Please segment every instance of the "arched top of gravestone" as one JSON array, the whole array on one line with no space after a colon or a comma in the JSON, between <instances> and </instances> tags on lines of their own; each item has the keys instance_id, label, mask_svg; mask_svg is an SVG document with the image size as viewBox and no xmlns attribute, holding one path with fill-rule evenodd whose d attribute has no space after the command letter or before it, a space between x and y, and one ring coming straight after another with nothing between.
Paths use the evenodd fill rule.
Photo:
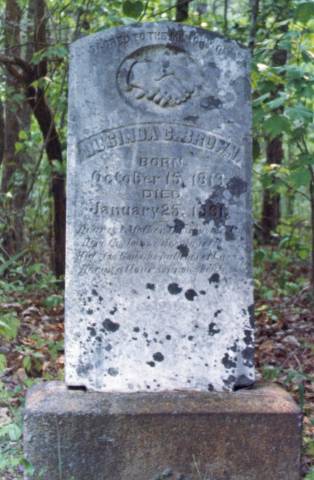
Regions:
<instances>
[{"instance_id":1,"label":"arched top of gravestone","mask_svg":"<svg viewBox=\"0 0 314 480\"><path fill-rule=\"evenodd\" d=\"M221 118L220 124L225 129L234 122L240 127L236 113L250 100L249 69L250 51L233 40L225 38L218 34L192 26L179 24L174 22L154 22L112 28L78 40L71 45L70 86L85 94L78 95L80 102L71 108L70 125L75 115L75 130L81 139L88 137L97 130L99 123L111 129L111 123L115 124L122 115L131 123L135 115L145 117L145 121L153 121L159 116L175 122L179 117L190 123L207 124L209 129L213 126L213 112ZM97 108L92 108L89 128L84 124L84 131L80 131L80 118L83 108L89 105L96 104ZM236 139L241 132L233 128L230 134ZM106 103L104 111L99 103L99 99ZM110 112L110 119L103 115L103 111ZM228 113L228 118L221 113L225 108Z\"/></svg>"}]
</instances>

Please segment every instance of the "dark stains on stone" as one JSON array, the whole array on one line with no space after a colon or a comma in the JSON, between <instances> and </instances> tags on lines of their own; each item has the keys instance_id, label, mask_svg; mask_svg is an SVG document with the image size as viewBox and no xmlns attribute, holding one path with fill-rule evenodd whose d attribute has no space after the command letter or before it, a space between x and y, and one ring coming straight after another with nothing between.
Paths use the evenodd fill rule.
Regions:
<instances>
[{"instance_id":1,"label":"dark stains on stone","mask_svg":"<svg viewBox=\"0 0 314 480\"><path fill-rule=\"evenodd\" d=\"M198 233L198 229L194 228L193 230L192 228L192 236L197 236L199 232Z\"/></svg>"},{"instance_id":2,"label":"dark stains on stone","mask_svg":"<svg viewBox=\"0 0 314 480\"><path fill-rule=\"evenodd\" d=\"M201 100L200 105L202 108L208 110L215 109L219 108L222 104L221 100L219 98L212 96L209 96L205 97Z\"/></svg>"},{"instance_id":3,"label":"dark stains on stone","mask_svg":"<svg viewBox=\"0 0 314 480\"><path fill-rule=\"evenodd\" d=\"M110 367L108 370L108 374L111 376L117 376L119 374L119 370L116 368Z\"/></svg>"},{"instance_id":4,"label":"dark stains on stone","mask_svg":"<svg viewBox=\"0 0 314 480\"><path fill-rule=\"evenodd\" d=\"M228 216L228 212L226 207L222 200L222 196L221 187L216 187L214 193L207 198L203 204L199 200L200 208L198 214L199 218L203 219L203 224L209 224L210 221L213 221L216 227L219 227L225 225L226 220Z\"/></svg>"},{"instance_id":5,"label":"dark stains on stone","mask_svg":"<svg viewBox=\"0 0 314 480\"><path fill-rule=\"evenodd\" d=\"M196 293L198 292L194 292L196 291L192 289L188 289L185 293L185 295L186 299L190 301L194 301L194 298L199 295Z\"/></svg>"},{"instance_id":6,"label":"dark stains on stone","mask_svg":"<svg viewBox=\"0 0 314 480\"><path fill-rule=\"evenodd\" d=\"M112 346L113 345L109 344L105 346L105 350L108 352L112 350Z\"/></svg>"},{"instance_id":7,"label":"dark stains on stone","mask_svg":"<svg viewBox=\"0 0 314 480\"><path fill-rule=\"evenodd\" d=\"M244 339L245 344L248 346L253 344L253 334L252 330L246 329L244 331L245 336Z\"/></svg>"},{"instance_id":8,"label":"dark stains on stone","mask_svg":"<svg viewBox=\"0 0 314 480\"><path fill-rule=\"evenodd\" d=\"M151 361L147 362L146 363L151 367L155 367L155 362Z\"/></svg>"},{"instance_id":9,"label":"dark stains on stone","mask_svg":"<svg viewBox=\"0 0 314 480\"><path fill-rule=\"evenodd\" d=\"M202 290L201 289L199 293L202 295L205 295L206 293L206 291Z\"/></svg>"},{"instance_id":10,"label":"dark stains on stone","mask_svg":"<svg viewBox=\"0 0 314 480\"><path fill-rule=\"evenodd\" d=\"M168 285L168 290L170 294L175 295L176 295L182 292L182 288L177 285L179 284L175 283L172 283Z\"/></svg>"},{"instance_id":11,"label":"dark stains on stone","mask_svg":"<svg viewBox=\"0 0 314 480\"><path fill-rule=\"evenodd\" d=\"M236 352L238 351L238 340L236 340L233 345L233 346L228 349L235 353Z\"/></svg>"},{"instance_id":12,"label":"dark stains on stone","mask_svg":"<svg viewBox=\"0 0 314 480\"><path fill-rule=\"evenodd\" d=\"M228 369L236 367L236 362L231 358L230 357L228 353L225 353L225 354L222 360L222 364L224 365L226 369Z\"/></svg>"},{"instance_id":13,"label":"dark stains on stone","mask_svg":"<svg viewBox=\"0 0 314 480\"><path fill-rule=\"evenodd\" d=\"M231 385L233 385L235 381L236 380L234 375L229 375L228 378L223 380L223 382L228 388Z\"/></svg>"},{"instance_id":14,"label":"dark stains on stone","mask_svg":"<svg viewBox=\"0 0 314 480\"><path fill-rule=\"evenodd\" d=\"M140 330L140 328L138 327L134 327L133 330L135 332L139 332Z\"/></svg>"},{"instance_id":15,"label":"dark stains on stone","mask_svg":"<svg viewBox=\"0 0 314 480\"><path fill-rule=\"evenodd\" d=\"M103 323L103 327L104 327L106 331L114 333L115 332L120 329L120 324L118 323L116 323L107 318L106 318Z\"/></svg>"},{"instance_id":16,"label":"dark stains on stone","mask_svg":"<svg viewBox=\"0 0 314 480\"><path fill-rule=\"evenodd\" d=\"M194 116L190 115L191 116L184 117L184 121L186 121L194 123L198 120L199 117L198 116Z\"/></svg>"},{"instance_id":17,"label":"dark stains on stone","mask_svg":"<svg viewBox=\"0 0 314 480\"><path fill-rule=\"evenodd\" d=\"M176 218L174 220L174 233L176 233L180 234L185 227L185 223L181 220Z\"/></svg>"},{"instance_id":18,"label":"dark stains on stone","mask_svg":"<svg viewBox=\"0 0 314 480\"><path fill-rule=\"evenodd\" d=\"M214 392L214 388L212 384L210 382L208 385L208 391L212 392L213 390Z\"/></svg>"},{"instance_id":19,"label":"dark stains on stone","mask_svg":"<svg viewBox=\"0 0 314 480\"><path fill-rule=\"evenodd\" d=\"M253 329L254 327L255 322L254 313L254 304L251 304L248 308L248 313L249 315L250 325Z\"/></svg>"},{"instance_id":20,"label":"dark stains on stone","mask_svg":"<svg viewBox=\"0 0 314 480\"><path fill-rule=\"evenodd\" d=\"M188 335L188 340L191 341L192 341L194 337L191 335L189 337Z\"/></svg>"},{"instance_id":21,"label":"dark stains on stone","mask_svg":"<svg viewBox=\"0 0 314 480\"><path fill-rule=\"evenodd\" d=\"M242 355L244 362L245 365L249 367L253 367L254 351L254 347L252 346L248 346L243 350L242 351Z\"/></svg>"},{"instance_id":22,"label":"dark stains on stone","mask_svg":"<svg viewBox=\"0 0 314 480\"><path fill-rule=\"evenodd\" d=\"M233 177L228 181L227 186L227 188L231 194L232 195L236 197L240 197L239 196L247 191L247 182L246 182L239 177Z\"/></svg>"},{"instance_id":23,"label":"dark stains on stone","mask_svg":"<svg viewBox=\"0 0 314 480\"><path fill-rule=\"evenodd\" d=\"M208 333L210 336L214 336L214 335L219 333L221 329L217 328L217 324L215 322L211 322L208 327Z\"/></svg>"},{"instance_id":24,"label":"dark stains on stone","mask_svg":"<svg viewBox=\"0 0 314 480\"><path fill-rule=\"evenodd\" d=\"M180 244L177 248L181 254L182 257L187 257L189 253L189 248L186 246L188 245Z\"/></svg>"},{"instance_id":25,"label":"dark stains on stone","mask_svg":"<svg viewBox=\"0 0 314 480\"><path fill-rule=\"evenodd\" d=\"M225 237L226 241L234 241L236 239L234 230L235 231L237 227L233 225L226 225L225 228Z\"/></svg>"},{"instance_id":26,"label":"dark stains on stone","mask_svg":"<svg viewBox=\"0 0 314 480\"><path fill-rule=\"evenodd\" d=\"M222 310L220 309L218 310L214 313L214 317L217 318L220 313L222 313Z\"/></svg>"},{"instance_id":27,"label":"dark stains on stone","mask_svg":"<svg viewBox=\"0 0 314 480\"><path fill-rule=\"evenodd\" d=\"M88 327L87 330L89 330L91 336L94 337L96 336L96 331L94 327Z\"/></svg>"},{"instance_id":28,"label":"dark stains on stone","mask_svg":"<svg viewBox=\"0 0 314 480\"><path fill-rule=\"evenodd\" d=\"M84 364L80 363L77 368L77 370L76 370L79 376L86 376L90 370L94 369L93 368L92 364Z\"/></svg>"},{"instance_id":29,"label":"dark stains on stone","mask_svg":"<svg viewBox=\"0 0 314 480\"><path fill-rule=\"evenodd\" d=\"M165 337L167 340L171 340L171 335L167 334L169 335L165 335L167 336Z\"/></svg>"},{"instance_id":30,"label":"dark stains on stone","mask_svg":"<svg viewBox=\"0 0 314 480\"><path fill-rule=\"evenodd\" d=\"M117 307L116 306L111 310L108 312L112 315L114 315L117 311Z\"/></svg>"},{"instance_id":31,"label":"dark stains on stone","mask_svg":"<svg viewBox=\"0 0 314 480\"><path fill-rule=\"evenodd\" d=\"M153 354L153 359L158 362L162 362L164 360L164 356L161 352L157 352Z\"/></svg>"},{"instance_id":32,"label":"dark stains on stone","mask_svg":"<svg viewBox=\"0 0 314 480\"><path fill-rule=\"evenodd\" d=\"M97 289L92 289L92 295L97 296L98 294L99 293L95 290Z\"/></svg>"},{"instance_id":33,"label":"dark stains on stone","mask_svg":"<svg viewBox=\"0 0 314 480\"><path fill-rule=\"evenodd\" d=\"M151 290L155 290L155 284L151 283L147 283L146 286L146 288Z\"/></svg>"},{"instance_id":34,"label":"dark stains on stone","mask_svg":"<svg viewBox=\"0 0 314 480\"><path fill-rule=\"evenodd\" d=\"M209 284L219 284L220 280L220 276L219 273L215 273L213 274L212 274L208 281L209 281Z\"/></svg>"},{"instance_id":35,"label":"dark stains on stone","mask_svg":"<svg viewBox=\"0 0 314 480\"><path fill-rule=\"evenodd\" d=\"M93 310L92 309L88 309L87 312L88 315L92 315L93 314Z\"/></svg>"}]
</instances>

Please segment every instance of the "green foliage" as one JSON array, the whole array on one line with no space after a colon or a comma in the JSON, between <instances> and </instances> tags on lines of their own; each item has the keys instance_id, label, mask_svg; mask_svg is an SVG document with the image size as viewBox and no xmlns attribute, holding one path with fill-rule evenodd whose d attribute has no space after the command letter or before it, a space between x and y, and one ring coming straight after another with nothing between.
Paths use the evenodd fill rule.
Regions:
<instances>
[{"instance_id":1,"label":"green foliage","mask_svg":"<svg viewBox=\"0 0 314 480\"><path fill-rule=\"evenodd\" d=\"M281 372L281 369L278 367L269 366L265 366L262 370L263 378L267 381L273 382L277 380Z\"/></svg>"},{"instance_id":2,"label":"green foliage","mask_svg":"<svg viewBox=\"0 0 314 480\"><path fill-rule=\"evenodd\" d=\"M11 408L12 401L19 392L21 387L18 387L12 391L7 390L4 385L0 380L0 404L2 408L6 407L10 413L10 420L1 425L0 426L0 473L9 473L14 474L16 479L21 478L17 471L21 465L25 465L27 471L31 471L31 469L27 470L27 462L24 460L23 455L21 442L22 434L22 408Z\"/></svg>"},{"instance_id":3,"label":"green foliage","mask_svg":"<svg viewBox=\"0 0 314 480\"><path fill-rule=\"evenodd\" d=\"M294 16L296 20L302 23L307 23L312 19L313 21L314 13L314 4L311 0L311 2L304 2L300 4L296 7Z\"/></svg>"},{"instance_id":4,"label":"green foliage","mask_svg":"<svg viewBox=\"0 0 314 480\"><path fill-rule=\"evenodd\" d=\"M20 322L15 312L10 312L12 313L0 313L0 336L2 336L9 340L15 338L17 334L20 323Z\"/></svg>"},{"instance_id":5,"label":"green foliage","mask_svg":"<svg viewBox=\"0 0 314 480\"><path fill-rule=\"evenodd\" d=\"M48 296L43 304L49 308L53 308L58 306L62 304L63 302L63 295L54 294L49 296Z\"/></svg>"},{"instance_id":6,"label":"green foliage","mask_svg":"<svg viewBox=\"0 0 314 480\"><path fill-rule=\"evenodd\" d=\"M134 18L138 18L141 14L143 12L144 6L143 2L138 0L125 0L123 3L123 12L126 16Z\"/></svg>"},{"instance_id":7,"label":"green foliage","mask_svg":"<svg viewBox=\"0 0 314 480\"><path fill-rule=\"evenodd\" d=\"M0 354L0 375L2 374L5 369L7 365L7 363L6 356L4 354Z\"/></svg>"},{"instance_id":8,"label":"green foliage","mask_svg":"<svg viewBox=\"0 0 314 480\"><path fill-rule=\"evenodd\" d=\"M282 115L274 115L266 120L264 126L265 131L273 138L278 136L285 132L288 133L290 130L291 126L288 118Z\"/></svg>"}]
</instances>

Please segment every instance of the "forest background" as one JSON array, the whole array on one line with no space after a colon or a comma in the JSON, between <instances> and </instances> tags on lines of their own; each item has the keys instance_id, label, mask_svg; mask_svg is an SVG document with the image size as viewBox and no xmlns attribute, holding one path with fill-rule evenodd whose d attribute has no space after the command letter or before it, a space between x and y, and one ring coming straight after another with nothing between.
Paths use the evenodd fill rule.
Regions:
<instances>
[{"instance_id":1,"label":"forest background","mask_svg":"<svg viewBox=\"0 0 314 480\"><path fill-rule=\"evenodd\" d=\"M313 375L314 353L314 145L313 113L314 69L314 2L292 0L75 0L0 0L1 31L0 36L0 474L5 480L22 478L24 470L31 476L32 468L23 457L21 445L22 429L22 410L26 389L43 378L47 380L63 378L63 289L65 230L65 201L68 65L69 44L78 38L107 28L136 22L171 20L183 22L221 33L248 46L252 53L252 73L254 181L253 201L254 217L256 318L256 361L260 378L280 383L293 394L304 413L304 439L302 473L307 480L314 480L314 388Z\"/></svg>"}]
</instances>

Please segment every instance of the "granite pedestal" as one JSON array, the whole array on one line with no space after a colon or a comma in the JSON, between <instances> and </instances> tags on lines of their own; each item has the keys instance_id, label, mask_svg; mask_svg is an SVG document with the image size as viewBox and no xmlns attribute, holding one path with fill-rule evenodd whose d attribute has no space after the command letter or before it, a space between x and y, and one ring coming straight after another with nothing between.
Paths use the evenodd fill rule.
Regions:
<instances>
[{"instance_id":1,"label":"granite pedestal","mask_svg":"<svg viewBox=\"0 0 314 480\"><path fill-rule=\"evenodd\" d=\"M36 469L35 479L52 480L220 480L299 480L301 415L297 406L290 396L277 386L260 386L232 393L179 391L146 393L103 393L69 390L63 383L51 382L34 387L28 394L25 413L25 448L26 456Z\"/></svg>"}]
</instances>

